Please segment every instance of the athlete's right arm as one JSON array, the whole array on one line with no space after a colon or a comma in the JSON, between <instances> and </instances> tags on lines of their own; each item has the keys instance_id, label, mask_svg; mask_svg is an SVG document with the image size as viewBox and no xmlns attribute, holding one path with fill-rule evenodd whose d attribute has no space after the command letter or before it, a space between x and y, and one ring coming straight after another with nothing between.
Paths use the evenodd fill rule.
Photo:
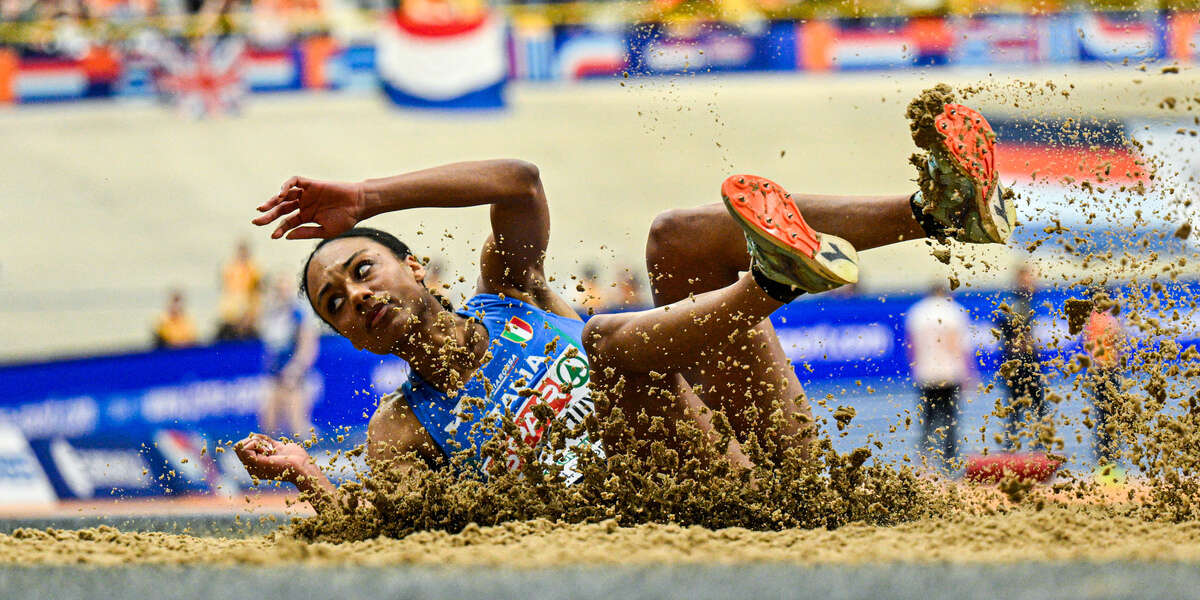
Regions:
<instances>
[{"instance_id":1,"label":"athlete's right arm","mask_svg":"<svg viewBox=\"0 0 1200 600\"><path fill-rule=\"evenodd\" d=\"M367 456L368 464L374 472L385 469L406 473L412 470L418 461L435 462L440 459L440 452L434 447L434 443L401 395L397 393L383 398L370 420L367 438Z\"/></svg>"},{"instance_id":2,"label":"athlete's right arm","mask_svg":"<svg viewBox=\"0 0 1200 600\"><path fill-rule=\"evenodd\" d=\"M285 443L256 432L235 444L234 449L250 475L258 479L274 480L293 483L308 502L319 512L327 510L337 498L338 490L310 457L304 447L294 442ZM382 399L369 424L367 438L367 464L374 470L386 469L408 472L420 461L437 463L441 455L400 394L393 394Z\"/></svg>"},{"instance_id":3,"label":"athlete's right arm","mask_svg":"<svg viewBox=\"0 0 1200 600\"><path fill-rule=\"evenodd\" d=\"M283 184L279 193L257 208L262 215L252 220L255 225L264 226L280 220L271 237L294 239L329 238L346 231L361 221L384 213L415 208L454 208L487 205L499 206L518 204L535 197L539 200L533 210L521 205L524 226L510 237L533 236L548 237L548 213L540 194L541 185L534 165L518 160L498 159L453 163L401 174L392 177L355 182L320 181L303 177L292 177Z\"/></svg>"},{"instance_id":4,"label":"athlete's right arm","mask_svg":"<svg viewBox=\"0 0 1200 600\"><path fill-rule=\"evenodd\" d=\"M336 494L336 488L309 456L304 447L294 442L281 442L263 434L255 433L236 443L234 449L249 474L257 480L273 480L293 483L301 493L302 497L306 500L319 512L325 510L333 500Z\"/></svg>"}]
</instances>

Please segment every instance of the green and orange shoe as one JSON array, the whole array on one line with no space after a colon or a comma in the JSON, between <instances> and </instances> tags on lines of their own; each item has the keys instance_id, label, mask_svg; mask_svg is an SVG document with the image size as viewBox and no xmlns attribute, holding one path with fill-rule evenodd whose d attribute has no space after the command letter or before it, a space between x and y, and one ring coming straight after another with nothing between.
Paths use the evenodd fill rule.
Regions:
<instances>
[{"instance_id":1,"label":"green and orange shoe","mask_svg":"<svg viewBox=\"0 0 1200 600\"><path fill-rule=\"evenodd\" d=\"M734 175L725 180L721 188L724 205L744 231L752 261L752 270L772 281L805 292L816 293L858 282L858 255L850 243L838 237L817 232L806 223L796 205L785 190L770 180L753 175Z\"/></svg>"},{"instance_id":2,"label":"green and orange shoe","mask_svg":"<svg viewBox=\"0 0 1200 600\"><path fill-rule=\"evenodd\" d=\"M975 110L954 102L954 93L949 87L943 84L926 91L909 105L907 115L910 120L914 142L927 153L912 156L911 162L919 169L919 191L912 200L915 215L928 235L971 243L1005 243L1015 228L1015 213L1011 194L1000 185L996 168L995 135L987 120Z\"/></svg>"}]
</instances>

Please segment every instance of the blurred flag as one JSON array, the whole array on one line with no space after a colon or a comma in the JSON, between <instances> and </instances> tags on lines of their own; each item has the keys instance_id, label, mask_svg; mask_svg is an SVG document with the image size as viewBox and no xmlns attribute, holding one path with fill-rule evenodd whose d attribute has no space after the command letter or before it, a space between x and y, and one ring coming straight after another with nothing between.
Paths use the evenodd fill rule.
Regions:
<instances>
[{"instance_id":1,"label":"blurred flag","mask_svg":"<svg viewBox=\"0 0 1200 600\"><path fill-rule=\"evenodd\" d=\"M231 36L219 39L208 37L197 40L186 52L182 52L175 44L168 40L160 39L145 53L155 60L160 70L157 82L159 90L172 100L186 113L196 117L234 112L240 108L245 92L242 73L245 44L241 38Z\"/></svg>"},{"instance_id":2,"label":"blurred flag","mask_svg":"<svg viewBox=\"0 0 1200 600\"><path fill-rule=\"evenodd\" d=\"M378 35L376 53L377 69L384 91L392 102L399 106L421 108L470 109L500 108L504 106L503 92L508 76L506 41L506 30L502 17L491 12L482 11L477 15L464 19L433 23L419 22L400 13L387 18Z\"/></svg>"}]
</instances>

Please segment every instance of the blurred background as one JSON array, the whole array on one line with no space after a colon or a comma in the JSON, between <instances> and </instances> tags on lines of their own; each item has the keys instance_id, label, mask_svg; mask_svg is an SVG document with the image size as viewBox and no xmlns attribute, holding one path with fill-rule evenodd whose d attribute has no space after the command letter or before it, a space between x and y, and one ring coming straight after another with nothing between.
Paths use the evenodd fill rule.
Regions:
<instances>
[{"instance_id":1,"label":"blurred background","mask_svg":"<svg viewBox=\"0 0 1200 600\"><path fill-rule=\"evenodd\" d=\"M0 510L17 511L111 498L239 495L250 483L231 453L215 452L217 443L255 432L318 434L322 450L359 442L376 399L405 381L407 365L360 352L319 326L295 292L299 268L312 243L271 241L248 221L289 175L358 181L470 158L517 157L539 165L551 203L553 231L547 269L582 314L645 307L650 303L643 256L648 224L662 210L718 201L719 183L731 172L761 173L800 193L899 194L915 190L905 105L923 89L941 81L967 90L999 134L1001 178L1015 188L1022 227L1008 247L954 248L939 260L923 240L865 252L860 286L790 304L774 317L781 338L812 398L832 397L817 412L853 405L859 416L834 442L843 450L880 438L888 460L946 459L1009 447L1007 410L992 414L1010 395L1025 398L1018 436L1028 449L1040 419L1055 425L1050 448L1087 469L1100 454L1076 357L1102 344L1153 345L1138 323L1172 320L1183 346L1200 337L1191 297L1197 286L1191 229L1200 192L1199 2L694 0L486 3L474 0L88 0L0 0ZM458 304L472 293L486 210L392 213L369 223L394 232L427 259L445 296ZM1119 299L1162 298L1136 315L1091 315L1084 333L1070 333L1062 303L1098 291ZM1021 381L996 373L1003 360L1029 354L1040 367ZM962 366L929 379L922 364L951 361ZM949 380L952 384L951 405L924 406ZM1115 376L1116 367L1092 361L1093 379ZM330 453L345 477L353 477L353 460ZM950 320L957 324L924 342L921 333ZM1120 377L1146 376L1123 366Z\"/></svg>"}]
</instances>

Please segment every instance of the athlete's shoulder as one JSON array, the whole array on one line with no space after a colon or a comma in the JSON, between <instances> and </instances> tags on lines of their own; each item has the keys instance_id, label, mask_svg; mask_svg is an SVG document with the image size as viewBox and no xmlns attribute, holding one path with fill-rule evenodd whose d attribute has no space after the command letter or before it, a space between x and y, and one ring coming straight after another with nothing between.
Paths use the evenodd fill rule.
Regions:
<instances>
[{"instance_id":1,"label":"athlete's shoulder","mask_svg":"<svg viewBox=\"0 0 1200 600\"><path fill-rule=\"evenodd\" d=\"M381 397L376 409L369 419L368 428L368 438L374 432L381 432L385 429L391 429L401 423L410 422L414 424L418 424L403 391L399 389Z\"/></svg>"},{"instance_id":2,"label":"athlete's shoulder","mask_svg":"<svg viewBox=\"0 0 1200 600\"><path fill-rule=\"evenodd\" d=\"M367 449L368 458L375 461L387 460L414 452L426 459L435 453L432 439L417 418L402 391L398 390L382 397L368 424L367 441Z\"/></svg>"}]
</instances>

